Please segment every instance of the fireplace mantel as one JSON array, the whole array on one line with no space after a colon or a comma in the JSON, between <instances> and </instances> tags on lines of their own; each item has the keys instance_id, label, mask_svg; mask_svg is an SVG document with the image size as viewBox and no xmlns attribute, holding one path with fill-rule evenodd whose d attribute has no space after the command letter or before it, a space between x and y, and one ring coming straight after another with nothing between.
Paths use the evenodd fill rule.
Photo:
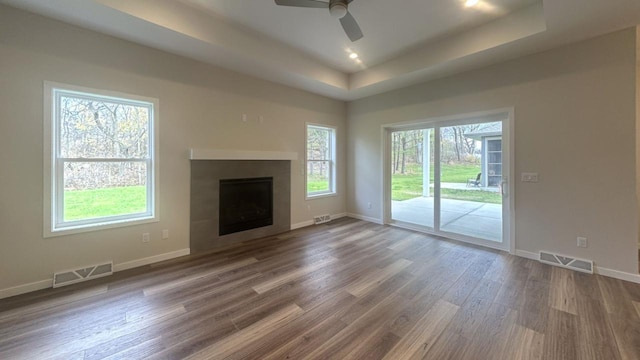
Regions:
<instances>
[{"instance_id":1,"label":"fireplace mantel","mask_svg":"<svg viewBox=\"0 0 640 360\"><path fill-rule=\"evenodd\" d=\"M223 149L190 149L190 160L293 160L291 161L298 160L298 153L294 152L264 151L233 150Z\"/></svg>"}]
</instances>

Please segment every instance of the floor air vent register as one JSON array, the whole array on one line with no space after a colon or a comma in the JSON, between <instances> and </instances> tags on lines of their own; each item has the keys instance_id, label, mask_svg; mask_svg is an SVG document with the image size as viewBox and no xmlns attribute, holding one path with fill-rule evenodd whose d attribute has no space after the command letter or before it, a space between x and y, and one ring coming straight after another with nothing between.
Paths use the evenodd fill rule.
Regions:
<instances>
[{"instance_id":1,"label":"floor air vent register","mask_svg":"<svg viewBox=\"0 0 640 360\"><path fill-rule=\"evenodd\" d=\"M113 274L113 262L108 262L106 263L98 264L74 270L59 272L55 273L53 285L54 288L72 284L106 276Z\"/></svg>"},{"instance_id":2,"label":"floor air vent register","mask_svg":"<svg viewBox=\"0 0 640 360\"><path fill-rule=\"evenodd\" d=\"M539 255L539 261L548 264L560 267L578 271L593 274L593 262L589 260L578 259L572 257L559 255L541 251Z\"/></svg>"},{"instance_id":3,"label":"floor air vent register","mask_svg":"<svg viewBox=\"0 0 640 360\"><path fill-rule=\"evenodd\" d=\"M324 214L322 215L314 216L314 224L323 224L331 221L331 217L330 214Z\"/></svg>"}]
</instances>

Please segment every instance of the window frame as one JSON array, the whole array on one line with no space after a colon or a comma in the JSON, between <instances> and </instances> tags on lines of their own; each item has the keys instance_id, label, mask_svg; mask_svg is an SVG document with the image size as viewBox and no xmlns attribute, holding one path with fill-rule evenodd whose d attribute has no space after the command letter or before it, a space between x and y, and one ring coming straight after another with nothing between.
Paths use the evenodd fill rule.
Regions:
<instances>
[{"instance_id":1,"label":"window frame","mask_svg":"<svg viewBox=\"0 0 640 360\"><path fill-rule=\"evenodd\" d=\"M60 83L45 81L44 86L44 202L44 237L51 237L154 222L159 222L159 201L158 140L159 128L158 123L159 99L146 97L121 92L96 89ZM65 158L60 155L60 133L61 119L59 115L58 102L59 96L69 95L102 101L106 100L122 104L141 106L149 108L149 122L148 157L144 158ZM145 212L110 216L88 219L64 221L64 162L105 163L132 163L141 162L146 164L147 180L147 208Z\"/></svg>"},{"instance_id":2,"label":"window frame","mask_svg":"<svg viewBox=\"0 0 640 360\"><path fill-rule=\"evenodd\" d=\"M306 200L316 199L326 197L335 196L337 195L336 182L336 169L337 155L336 151L337 137L337 128L330 125L310 123L306 123L305 128L305 163L304 165L305 181L304 187ZM311 160L308 158L309 128L313 128L330 131L329 142L329 158L320 160ZM309 162L329 162L329 190L310 192L308 190L308 168Z\"/></svg>"}]
</instances>

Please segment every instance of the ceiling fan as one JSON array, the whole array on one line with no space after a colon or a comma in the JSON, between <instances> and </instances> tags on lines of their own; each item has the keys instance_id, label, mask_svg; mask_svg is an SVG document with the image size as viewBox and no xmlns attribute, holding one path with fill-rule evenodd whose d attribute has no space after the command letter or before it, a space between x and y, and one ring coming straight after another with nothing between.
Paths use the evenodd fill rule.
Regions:
<instances>
[{"instance_id":1,"label":"ceiling fan","mask_svg":"<svg viewBox=\"0 0 640 360\"><path fill-rule=\"evenodd\" d=\"M275 0L275 4L283 6L301 7L316 8L328 8L332 17L338 18L346 34L352 42L354 42L362 38L363 34L354 17L348 12L348 5L354 0L331 0L327 2L316 0Z\"/></svg>"}]
</instances>

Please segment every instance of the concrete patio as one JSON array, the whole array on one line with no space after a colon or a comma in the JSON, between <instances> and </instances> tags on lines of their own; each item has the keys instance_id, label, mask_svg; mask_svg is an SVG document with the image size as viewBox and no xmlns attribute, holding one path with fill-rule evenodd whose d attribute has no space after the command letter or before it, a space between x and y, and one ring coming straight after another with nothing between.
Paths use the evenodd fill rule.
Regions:
<instances>
[{"instance_id":1,"label":"concrete patio","mask_svg":"<svg viewBox=\"0 0 640 360\"><path fill-rule=\"evenodd\" d=\"M493 204L478 202L448 199L441 199L441 230L493 241L501 242L502 236L502 206L498 204ZM417 197L412 199L401 201L392 201L392 218L395 220L434 228L434 197Z\"/></svg>"}]
</instances>

